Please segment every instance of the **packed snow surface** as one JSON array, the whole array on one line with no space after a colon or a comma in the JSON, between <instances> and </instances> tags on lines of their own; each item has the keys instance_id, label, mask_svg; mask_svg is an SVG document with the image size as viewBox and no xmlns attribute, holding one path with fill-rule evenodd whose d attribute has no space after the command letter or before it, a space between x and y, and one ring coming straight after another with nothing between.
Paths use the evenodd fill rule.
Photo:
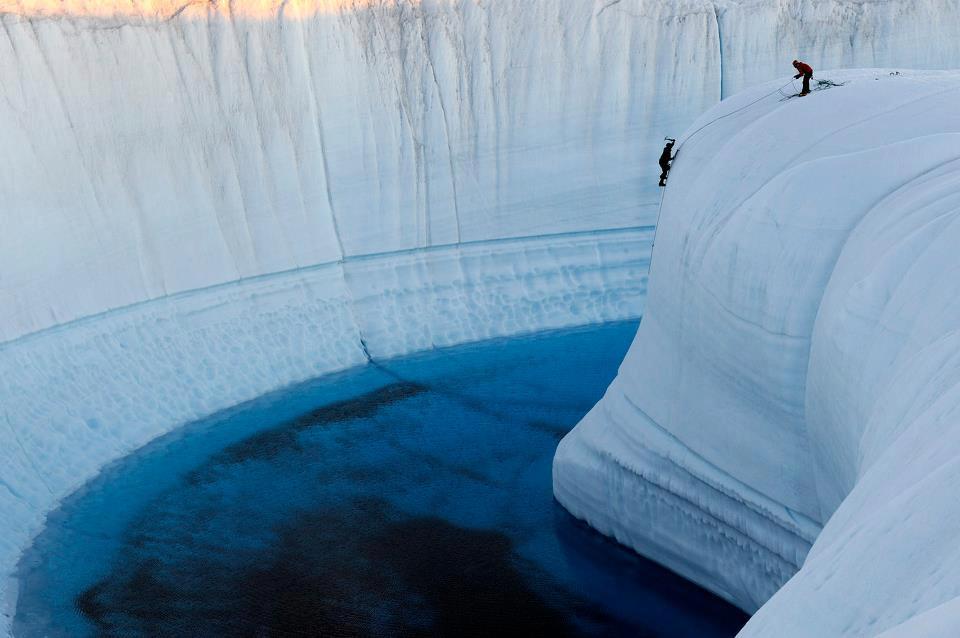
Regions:
<instances>
[{"instance_id":1,"label":"packed snow surface","mask_svg":"<svg viewBox=\"0 0 960 638\"><path fill-rule=\"evenodd\" d=\"M774 81L725 101L701 117L681 140L654 249L646 315L617 378L599 404L560 445L554 464L555 495L569 510L602 531L676 569L750 611L759 609L741 636L947 636L960 625L960 500L960 252L960 73L870 71L825 73L845 85L784 101Z\"/></svg>"},{"instance_id":2,"label":"packed snow surface","mask_svg":"<svg viewBox=\"0 0 960 638\"><path fill-rule=\"evenodd\" d=\"M818 1L650 0L238 0L234 2L82 0L0 0L0 441L0 634L5 633L16 590L11 575L18 556L54 504L110 461L184 422L293 382L382 356L496 336L640 315L651 232L658 200L655 161L664 135L675 134L723 96L786 72L797 55L819 68L886 65L948 69L960 55L959 0ZM800 557L814 532L798 518L801 530L785 551ZM789 506L803 512L810 486L796 482Z\"/></svg>"}]
</instances>

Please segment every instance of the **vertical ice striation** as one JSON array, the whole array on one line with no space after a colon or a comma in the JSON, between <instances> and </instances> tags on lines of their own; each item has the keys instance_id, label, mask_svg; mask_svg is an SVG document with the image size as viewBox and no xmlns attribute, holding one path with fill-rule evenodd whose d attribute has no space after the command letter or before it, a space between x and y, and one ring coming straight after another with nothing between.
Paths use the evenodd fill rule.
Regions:
<instances>
[{"instance_id":1,"label":"vertical ice striation","mask_svg":"<svg viewBox=\"0 0 960 638\"><path fill-rule=\"evenodd\" d=\"M645 3L633 17L587 2L469 2L163 3L109 7L96 3L7 5L0 42L0 143L0 185L6 218L0 244L0 339L5 340L79 317L191 289L363 255L484 240L651 224L656 189L641 177L656 144L649 129L676 129L718 98L712 79L719 73L712 21L701 2ZM696 73L679 77L678 48Z\"/></svg>"},{"instance_id":2,"label":"vertical ice striation","mask_svg":"<svg viewBox=\"0 0 960 638\"><path fill-rule=\"evenodd\" d=\"M799 54L819 68L841 66L949 67L960 49L958 0L872 2L597 0L480 1L476 0L328 0L122 3L102 0L0 2L0 144L0 194L4 203L4 232L0 237L0 341L143 300L253 276L305 267L350 256L480 240L651 224L658 195L653 178L659 138L679 131L721 96L789 71L789 61Z\"/></svg>"}]
</instances>

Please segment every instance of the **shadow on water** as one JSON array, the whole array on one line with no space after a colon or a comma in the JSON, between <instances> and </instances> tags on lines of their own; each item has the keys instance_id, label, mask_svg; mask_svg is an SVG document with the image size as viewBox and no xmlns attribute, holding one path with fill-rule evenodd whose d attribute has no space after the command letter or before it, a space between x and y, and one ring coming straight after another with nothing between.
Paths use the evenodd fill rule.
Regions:
<instances>
[{"instance_id":1,"label":"shadow on water","mask_svg":"<svg viewBox=\"0 0 960 638\"><path fill-rule=\"evenodd\" d=\"M499 634L706 637L733 636L747 616L685 580L613 544L573 519L552 500L551 461L557 442L604 393L636 329L629 322L473 345L390 362L303 385L228 412L131 456L82 489L55 513L21 564L21 594L15 619L18 636L487 636Z\"/></svg>"}]
</instances>

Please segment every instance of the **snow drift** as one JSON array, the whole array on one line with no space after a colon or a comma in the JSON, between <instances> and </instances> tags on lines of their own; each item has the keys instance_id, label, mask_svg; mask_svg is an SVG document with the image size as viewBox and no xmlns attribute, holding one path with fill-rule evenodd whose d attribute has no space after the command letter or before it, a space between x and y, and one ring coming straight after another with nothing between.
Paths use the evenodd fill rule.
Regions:
<instances>
[{"instance_id":1,"label":"snow drift","mask_svg":"<svg viewBox=\"0 0 960 638\"><path fill-rule=\"evenodd\" d=\"M957 0L842 2L662 0L245 0L236 2L71 0L0 0L0 442L0 634L4 633L15 603L14 565L48 510L110 461L182 423L293 382L383 356L501 335L640 315L656 200L655 161L663 135L679 130L722 96L782 72L797 54L820 66L892 65L945 68L960 54L960 7Z\"/></svg>"},{"instance_id":2,"label":"snow drift","mask_svg":"<svg viewBox=\"0 0 960 638\"><path fill-rule=\"evenodd\" d=\"M742 636L935 636L959 625L960 557L955 549L960 517L955 488L960 480L960 277L960 109L960 74L869 71L830 74L848 85L783 102L775 84L756 88L718 105L690 129L714 122L683 142L666 197L653 258L647 312L617 378L601 402L559 446L554 465L555 494L568 509L602 531L676 569L750 611L759 609Z\"/></svg>"}]
</instances>

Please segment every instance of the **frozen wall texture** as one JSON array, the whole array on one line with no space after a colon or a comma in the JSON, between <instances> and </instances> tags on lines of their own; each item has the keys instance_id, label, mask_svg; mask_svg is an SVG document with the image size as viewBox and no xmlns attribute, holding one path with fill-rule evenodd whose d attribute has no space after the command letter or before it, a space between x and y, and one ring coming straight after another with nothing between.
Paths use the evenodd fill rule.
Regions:
<instances>
[{"instance_id":1,"label":"frozen wall texture","mask_svg":"<svg viewBox=\"0 0 960 638\"><path fill-rule=\"evenodd\" d=\"M819 68L843 66L950 67L960 54L960 0L829 1L583 0L330 0L266 2L115 2L92 0L0 0L0 196L4 210L0 240L0 341L91 314L183 291L358 255L469 241L650 224L656 211L655 162L663 135L676 134L725 93L786 73L798 54Z\"/></svg>"},{"instance_id":2,"label":"frozen wall texture","mask_svg":"<svg viewBox=\"0 0 960 638\"><path fill-rule=\"evenodd\" d=\"M862 71L833 74L849 84L784 102L772 83L734 97L705 114L690 131L723 117L685 140L667 192L653 258L647 311L633 346L606 396L561 444L554 465L555 494L568 509L603 531L680 571L755 614L742 636L946 636L960 625L960 557L956 546L960 517L956 487L960 479L960 277L960 109L960 73Z\"/></svg>"},{"instance_id":3,"label":"frozen wall texture","mask_svg":"<svg viewBox=\"0 0 960 638\"><path fill-rule=\"evenodd\" d=\"M938 68L953 66L960 48L958 0L902 0L867 2L652 0L321 0L245 1L0 0L0 435L0 634L5 633L15 596L14 564L49 509L109 461L188 420L298 380L365 361L364 348L381 357L487 337L640 315L656 200L655 161L663 136L681 130L722 96L786 72L798 54L818 67L890 65ZM809 485L791 485L797 503L809 501Z\"/></svg>"}]
</instances>

